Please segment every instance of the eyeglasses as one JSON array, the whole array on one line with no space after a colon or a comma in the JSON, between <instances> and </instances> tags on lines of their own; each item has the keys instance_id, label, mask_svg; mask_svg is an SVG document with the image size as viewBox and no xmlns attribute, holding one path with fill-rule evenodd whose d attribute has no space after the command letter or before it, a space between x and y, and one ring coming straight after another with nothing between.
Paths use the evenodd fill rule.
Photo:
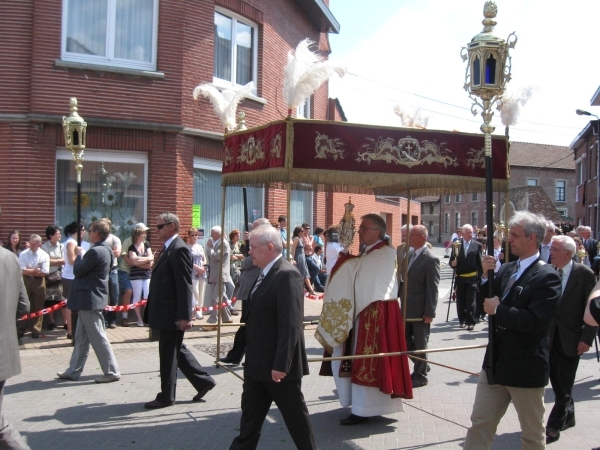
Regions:
<instances>
[{"instance_id":1,"label":"eyeglasses","mask_svg":"<svg viewBox=\"0 0 600 450\"><path fill-rule=\"evenodd\" d=\"M360 227L359 225L359 230L364 230L362 231L369 229L367 230L372 230L379 231L379 229L365 226L361 225Z\"/></svg>"},{"instance_id":2,"label":"eyeglasses","mask_svg":"<svg viewBox=\"0 0 600 450\"><path fill-rule=\"evenodd\" d=\"M157 230L162 230L165 225L171 224L174 222L168 222L161 224L157 224L156 226Z\"/></svg>"}]
</instances>

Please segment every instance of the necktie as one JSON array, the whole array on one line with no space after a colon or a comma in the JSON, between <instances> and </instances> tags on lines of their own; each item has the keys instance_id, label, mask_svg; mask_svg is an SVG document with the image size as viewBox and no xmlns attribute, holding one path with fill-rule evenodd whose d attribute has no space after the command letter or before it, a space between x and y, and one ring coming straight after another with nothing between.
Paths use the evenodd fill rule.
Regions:
<instances>
[{"instance_id":1,"label":"necktie","mask_svg":"<svg viewBox=\"0 0 600 450\"><path fill-rule=\"evenodd\" d=\"M516 282L518 273L520 268L520 261L517 261L517 264L514 266L513 271L504 289L502 297L502 301L505 298L514 284Z\"/></svg>"},{"instance_id":2,"label":"necktie","mask_svg":"<svg viewBox=\"0 0 600 450\"><path fill-rule=\"evenodd\" d=\"M558 269L558 274L561 281L561 296L563 292L564 294L564 290L565 284L563 282L563 275L564 273L562 269Z\"/></svg>"},{"instance_id":3,"label":"necktie","mask_svg":"<svg viewBox=\"0 0 600 450\"><path fill-rule=\"evenodd\" d=\"M251 298L252 296L258 287L262 282L264 278L264 274L262 268L259 275L251 291L250 296Z\"/></svg>"},{"instance_id":4,"label":"necktie","mask_svg":"<svg viewBox=\"0 0 600 450\"><path fill-rule=\"evenodd\" d=\"M463 244L464 250L464 255L466 256L468 252L470 242L464 242L464 246Z\"/></svg>"},{"instance_id":5,"label":"necktie","mask_svg":"<svg viewBox=\"0 0 600 450\"><path fill-rule=\"evenodd\" d=\"M417 257L417 253L416 252L412 252L411 256L409 260L408 268L409 270L412 264L413 264Z\"/></svg>"},{"instance_id":6,"label":"necktie","mask_svg":"<svg viewBox=\"0 0 600 450\"><path fill-rule=\"evenodd\" d=\"M563 271L562 269L558 269L558 272L560 280L562 281L563 277Z\"/></svg>"}]
</instances>

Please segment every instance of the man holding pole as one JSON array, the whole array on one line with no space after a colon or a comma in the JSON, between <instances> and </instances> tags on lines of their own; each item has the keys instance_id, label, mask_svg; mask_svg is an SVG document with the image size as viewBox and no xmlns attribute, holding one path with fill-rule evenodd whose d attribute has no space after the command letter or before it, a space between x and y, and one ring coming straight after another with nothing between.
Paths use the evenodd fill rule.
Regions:
<instances>
[{"instance_id":1,"label":"man holding pole","mask_svg":"<svg viewBox=\"0 0 600 450\"><path fill-rule=\"evenodd\" d=\"M549 350L548 337L550 325L558 306L561 293L561 282L558 272L540 260L539 247L545 234L546 222L543 217L524 211L517 211L509 223L510 232L508 238L511 251L520 260L502 266L494 280L486 280L488 272L494 269L496 262L493 256L484 256L482 260L484 282L493 282L494 297L484 299L484 309L487 314L495 317L495 328L493 336L493 349L488 345L482 371L479 380L471 418L472 424L467 433L464 450L490 449L498 424L512 401L517 412L522 432L521 440L523 449L545 449L544 406L544 389L549 379ZM487 361L490 354L494 356L493 361Z\"/></svg>"}]
</instances>

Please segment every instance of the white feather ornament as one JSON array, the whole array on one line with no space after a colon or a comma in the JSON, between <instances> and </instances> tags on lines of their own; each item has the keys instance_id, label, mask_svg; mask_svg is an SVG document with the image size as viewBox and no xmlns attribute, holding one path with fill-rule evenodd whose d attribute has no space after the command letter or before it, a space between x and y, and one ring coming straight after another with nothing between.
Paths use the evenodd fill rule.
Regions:
<instances>
[{"instance_id":1,"label":"white feather ornament","mask_svg":"<svg viewBox=\"0 0 600 450\"><path fill-rule=\"evenodd\" d=\"M503 125L508 126L516 125L521 111L521 108L526 105L534 93L538 92L538 88L532 86L528 86L522 89L508 90L505 93L502 98L502 102L499 106L500 114Z\"/></svg>"},{"instance_id":2,"label":"white feather ornament","mask_svg":"<svg viewBox=\"0 0 600 450\"><path fill-rule=\"evenodd\" d=\"M419 107L414 110L415 111L410 111L400 105L396 105L394 108L394 112L401 118L402 125L403 127L420 128L426 129L428 124L429 116L423 115L421 113L421 108Z\"/></svg>"},{"instance_id":3,"label":"white feather ornament","mask_svg":"<svg viewBox=\"0 0 600 450\"><path fill-rule=\"evenodd\" d=\"M342 77L346 74L346 68L323 60L319 55L309 49L310 45L315 43L309 39L304 39L299 43L294 52L290 51L288 54L288 63L284 70L284 83L283 92L284 100L290 110L294 110L305 102L308 97L335 73Z\"/></svg>"},{"instance_id":4,"label":"white feather ornament","mask_svg":"<svg viewBox=\"0 0 600 450\"><path fill-rule=\"evenodd\" d=\"M225 90L221 91L209 84L202 84L196 87L193 92L194 99L197 100L201 95L209 98L214 108L214 110L221 122L223 127L228 131L233 131L236 127L236 113L237 107L240 101L250 94L254 87L253 81L235 90Z\"/></svg>"}]
</instances>

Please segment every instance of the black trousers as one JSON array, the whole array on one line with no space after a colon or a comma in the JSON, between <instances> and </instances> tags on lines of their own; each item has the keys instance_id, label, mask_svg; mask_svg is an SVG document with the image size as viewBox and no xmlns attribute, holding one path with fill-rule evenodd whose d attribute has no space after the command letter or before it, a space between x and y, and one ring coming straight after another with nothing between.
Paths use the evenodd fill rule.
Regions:
<instances>
[{"instance_id":1,"label":"black trousers","mask_svg":"<svg viewBox=\"0 0 600 450\"><path fill-rule=\"evenodd\" d=\"M477 292L478 280L476 276L470 277L463 277L456 275L456 302L458 319L460 323L465 323L468 325L474 325L476 320L474 320Z\"/></svg>"},{"instance_id":2,"label":"black trousers","mask_svg":"<svg viewBox=\"0 0 600 450\"><path fill-rule=\"evenodd\" d=\"M580 358L579 356L572 357L564 354L558 331L554 331L553 342L550 351L550 360L549 364L551 385L555 394L555 403L549 416L548 417L547 426L559 430L563 428L566 422L575 419L574 402L572 396L572 391Z\"/></svg>"},{"instance_id":3,"label":"black trousers","mask_svg":"<svg viewBox=\"0 0 600 450\"><path fill-rule=\"evenodd\" d=\"M188 348L187 348L185 343L182 343L180 350L178 362L178 367L186 378L198 392L208 388L212 389L216 385L216 381L208 374Z\"/></svg>"},{"instance_id":4,"label":"black trousers","mask_svg":"<svg viewBox=\"0 0 600 450\"><path fill-rule=\"evenodd\" d=\"M301 379L285 381L279 383L254 381L246 376L244 381L241 404L242 412L240 423L240 434L232 442L229 450L247 450L256 449L261 433L262 426L273 400L281 412L288 430L298 450L308 450L317 449L315 441L311 422L301 389Z\"/></svg>"},{"instance_id":5,"label":"black trousers","mask_svg":"<svg viewBox=\"0 0 600 450\"><path fill-rule=\"evenodd\" d=\"M405 334L408 350L412 351L415 350L422 350L427 349L430 332L430 324L426 324L421 322L405 322ZM420 379L426 379L427 375L426 369L427 367L427 361L413 360L414 365L412 377ZM419 354L415 356L427 360L427 355L425 354Z\"/></svg>"},{"instance_id":6,"label":"black trousers","mask_svg":"<svg viewBox=\"0 0 600 450\"><path fill-rule=\"evenodd\" d=\"M156 400L162 403L172 403L175 401L176 393L177 371L178 361L182 344L183 343L184 331L178 330L160 330L159 341L159 356L160 364L161 392L157 395Z\"/></svg>"},{"instance_id":7,"label":"black trousers","mask_svg":"<svg viewBox=\"0 0 600 450\"><path fill-rule=\"evenodd\" d=\"M234 341L232 349L227 353L227 358L231 359L239 363L242 359L245 353L246 341L245 326L241 326L237 331L234 337ZM240 323L245 323L245 314L247 307L247 300L242 300L242 313Z\"/></svg>"}]
</instances>

